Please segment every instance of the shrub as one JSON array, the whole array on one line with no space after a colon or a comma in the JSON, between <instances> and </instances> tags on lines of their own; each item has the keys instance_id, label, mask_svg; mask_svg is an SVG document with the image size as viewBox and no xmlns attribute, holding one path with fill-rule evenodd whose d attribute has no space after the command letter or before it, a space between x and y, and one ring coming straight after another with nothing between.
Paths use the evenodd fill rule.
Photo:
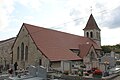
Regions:
<instances>
[{"instance_id":1,"label":"shrub","mask_svg":"<svg viewBox=\"0 0 120 80\"><path fill-rule=\"evenodd\" d=\"M64 74L67 75L69 74L69 71L64 71Z\"/></svg>"}]
</instances>

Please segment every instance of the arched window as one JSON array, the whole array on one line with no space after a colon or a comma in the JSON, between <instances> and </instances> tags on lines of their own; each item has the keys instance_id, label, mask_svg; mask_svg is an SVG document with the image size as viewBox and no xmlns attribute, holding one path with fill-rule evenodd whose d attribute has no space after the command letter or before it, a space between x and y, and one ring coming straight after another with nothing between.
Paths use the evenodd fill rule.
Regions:
<instances>
[{"instance_id":1,"label":"arched window","mask_svg":"<svg viewBox=\"0 0 120 80\"><path fill-rule=\"evenodd\" d=\"M25 51L25 61L29 60L28 59L28 46L26 46Z\"/></svg>"},{"instance_id":2,"label":"arched window","mask_svg":"<svg viewBox=\"0 0 120 80\"><path fill-rule=\"evenodd\" d=\"M87 37L89 37L89 32L87 32Z\"/></svg>"},{"instance_id":3,"label":"arched window","mask_svg":"<svg viewBox=\"0 0 120 80\"><path fill-rule=\"evenodd\" d=\"M100 34L98 32L98 39L100 39Z\"/></svg>"},{"instance_id":4,"label":"arched window","mask_svg":"<svg viewBox=\"0 0 120 80\"><path fill-rule=\"evenodd\" d=\"M90 53L90 61L91 63L94 59L95 61L95 55L93 51Z\"/></svg>"},{"instance_id":5,"label":"arched window","mask_svg":"<svg viewBox=\"0 0 120 80\"><path fill-rule=\"evenodd\" d=\"M98 32L96 32L96 37L98 40Z\"/></svg>"},{"instance_id":6,"label":"arched window","mask_svg":"<svg viewBox=\"0 0 120 80\"><path fill-rule=\"evenodd\" d=\"M99 32L96 32L97 39L100 39L100 35Z\"/></svg>"},{"instance_id":7,"label":"arched window","mask_svg":"<svg viewBox=\"0 0 120 80\"><path fill-rule=\"evenodd\" d=\"M21 46L21 60L24 60L24 43L22 43Z\"/></svg>"},{"instance_id":8,"label":"arched window","mask_svg":"<svg viewBox=\"0 0 120 80\"><path fill-rule=\"evenodd\" d=\"M17 60L19 60L19 47L17 47Z\"/></svg>"},{"instance_id":9,"label":"arched window","mask_svg":"<svg viewBox=\"0 0 120 80\"><path fill-rule=\"evenodd\" d=\"M93 32L90 32L90 37L93 38Z\"/></svg>"}]
</instances>

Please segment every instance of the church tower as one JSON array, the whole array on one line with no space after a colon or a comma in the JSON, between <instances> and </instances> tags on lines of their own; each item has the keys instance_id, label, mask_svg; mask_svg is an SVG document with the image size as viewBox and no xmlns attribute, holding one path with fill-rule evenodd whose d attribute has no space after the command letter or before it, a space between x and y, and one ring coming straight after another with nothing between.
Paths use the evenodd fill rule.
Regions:
<instances>
[{"instance_id":1,"label":"church tower","mask_svg":"<svg viewBox=\"0 0 120 80\"><path fill-rule=\"evenodd\" d=\"M92 39L100 46L101 46L101 40L100 31L101 31L96 22L92 14L91 14L85 28L83 29L84 31L84 36Z\"/></svg>"}]
</instances>

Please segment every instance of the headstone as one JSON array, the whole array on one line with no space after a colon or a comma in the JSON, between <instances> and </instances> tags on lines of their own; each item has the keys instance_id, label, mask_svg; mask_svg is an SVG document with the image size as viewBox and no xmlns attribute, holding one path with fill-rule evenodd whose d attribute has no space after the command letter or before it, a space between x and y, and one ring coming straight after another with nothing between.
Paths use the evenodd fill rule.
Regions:
<instances>
[{"instance_id":1,"label":"headstone","mask_svg":"<svg viewBox=\"0 0 120 80\"><path fill-rule=\"evenodd\" d=\"M36 77L37 76L36 73L37 70L35 66L30 65L28 69L30 77L31 76Z\"/></svg>"},{"instance_id":2,"label":"headstone","mask_svg":"<svg viewBox=\"0 0 120 80\"><path fill-rule=\"evenodd\" d=\"M114 57L115 59L115 52L111 51L111 57Z\"/></svg>"},{"instance_id":3,"label":"headstone","mask_svg":"<svg viewBox=\"0 0 120 80\"><path fill-rule=\"evenodd\" d=\"M37 77L39 77L45 79L47 78L47 72L45 68L41 66L37 66Z\"/></svg>"}]
</instances>

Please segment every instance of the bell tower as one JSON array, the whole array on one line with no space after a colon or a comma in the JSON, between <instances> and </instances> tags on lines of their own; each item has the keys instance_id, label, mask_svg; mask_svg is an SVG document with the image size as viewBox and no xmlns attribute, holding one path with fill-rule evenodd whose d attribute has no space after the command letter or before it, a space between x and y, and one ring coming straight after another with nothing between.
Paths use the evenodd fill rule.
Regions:
<instances>
[{"instance_id":1,"label":"bell tower","mask_svg":"<svg viewBox=\"0 0 120 80\"><path fill-rule=\"evenodd\" d=\"M100 46L101 46L101 40L100 31L101 31L96 22L92 14L91 14L89 18L85 28L83 29L84 31L84 36L92 39Z\"/></svg>"}]
</instances>

